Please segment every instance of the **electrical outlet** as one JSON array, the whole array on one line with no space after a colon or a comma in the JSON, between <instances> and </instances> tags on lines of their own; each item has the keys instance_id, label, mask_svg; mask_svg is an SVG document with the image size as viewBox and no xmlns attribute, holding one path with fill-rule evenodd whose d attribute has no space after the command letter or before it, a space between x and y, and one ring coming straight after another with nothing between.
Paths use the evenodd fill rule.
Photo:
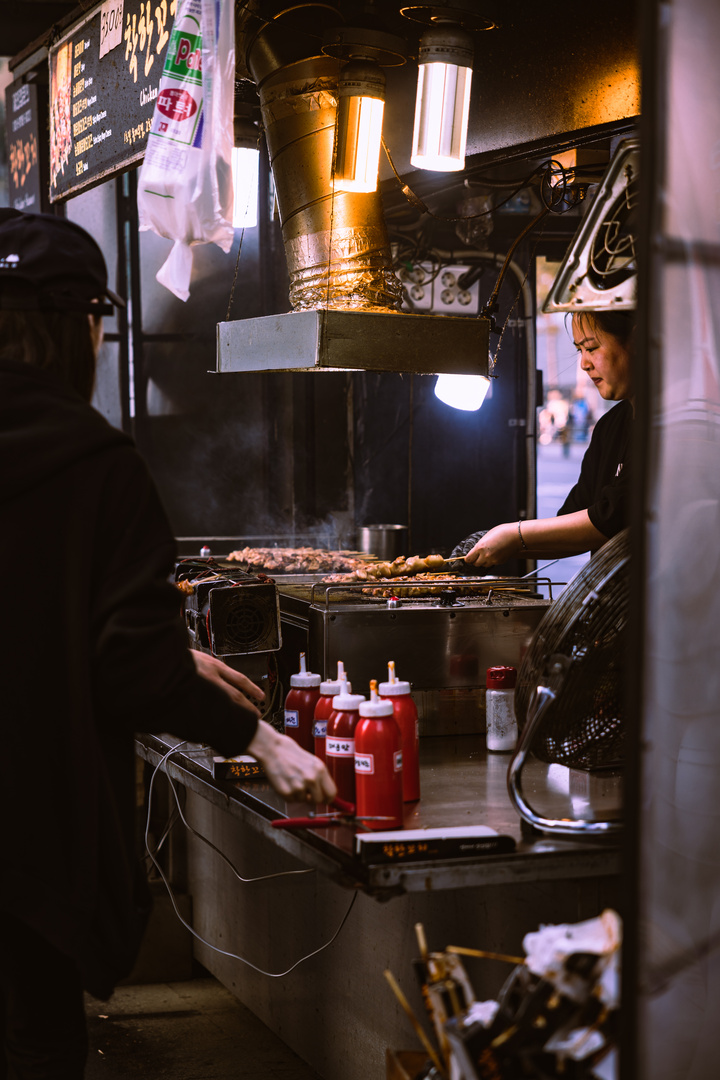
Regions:
<instances>
[{"instance_id":1,"label":"electrical outlet","mask_svg":"<svg viewBox=\"0 0 720 1080\"><path fill-rule=\"evenodd\" d=\"M429 263L420 263L408 267L404 267L397 272L397 276L403 285L406 295L404 302L405 309L412 312L428 311L432 310L433 300L434 275L436 267Z\"/></svg>"},{"instance_id":2,"label":"electrical outlet","mask_svg":"<svg viewBox=\"0 0 720 1080\"><path fill-rule=\"evenodd\" d=\"M465 265L453 265L440 267L432 263L419 263L409 267L404 267L396 273L406 291L409 302L405 305L407 310L431 312L437 314L466 315L476 315L479 309L479 285L476 281L468 290L461 287L460 280L469 267Z\"/></svg>"}]
</instances>

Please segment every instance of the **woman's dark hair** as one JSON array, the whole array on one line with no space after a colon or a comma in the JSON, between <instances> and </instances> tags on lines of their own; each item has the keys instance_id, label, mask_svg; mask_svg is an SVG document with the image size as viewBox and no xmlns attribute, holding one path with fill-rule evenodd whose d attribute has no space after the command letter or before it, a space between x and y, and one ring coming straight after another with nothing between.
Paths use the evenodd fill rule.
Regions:
<instances>
[{"instance_id":1,"label":"woman's dark hair","mask_svg":"<svg viewBox=\"0 0 720 1080\"><path fill-rule=\"evenodd\" d=\"M573 312L572 316L577 318L595 330L599 330L618 339L621 345L628 347L636 325L636 311L632 310L604 311L589 310Z\"/></svg>"},{"instance_id":2,"label":"woman's dark hair","mask_svg":"<svg viewBox=\"0 0 720 1080\"><path fill-rule=\"evenodd\" d=\"M0 358L25 362L44 370L52 371L70 385L88 402L92 396L96 367L96 357L87 314L73 311L0 309Z\"/></svg>"}]
</instances>

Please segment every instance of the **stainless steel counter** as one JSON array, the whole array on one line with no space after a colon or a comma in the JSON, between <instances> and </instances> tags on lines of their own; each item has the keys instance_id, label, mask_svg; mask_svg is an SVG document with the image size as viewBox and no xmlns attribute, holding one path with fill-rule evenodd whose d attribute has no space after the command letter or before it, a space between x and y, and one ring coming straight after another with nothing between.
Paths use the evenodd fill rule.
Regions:
<instances>
[{"instance_id":1,"label":"stainless steel counter","mask_svg":"<svg viewBox=\"0 0 720 1080\"><path fill-rule=\"evenodd\" d=\"M208 753L176 754L162 766L184 789L185 815L194 832L187 833L187 861L178 882L191 896L196 958L326 1080L364 1080L385 1075L385 1048L417 1048L417 1037L381 975L386 968L394 972L418 1017L425 1010L412 965L417 949L414 924L423 924L431 950L452 944L519 956L524 934L544 923L576 922L622 904L618 848L605 842L579 843L572 839L525 838L504 787L509 755L487 755L482 735L421 738L421 801L406 808L407 826L486 824L517 840L514 853L479 858L397 865L364 865L354 856L350 829L291 832L271 828L272 818L307 813L307 805L287 804L262 780L237 784L213 781ZM618 777L599 778L534 764L524 777L524 791L555 816L578 810L587 819L589 802L605 817L618 802ZM479 1000L496 997L509 971L504 963L469 959L469 972ZM154 766L177 741L169 737L141 736L137 751Z\"/></svg>"},{"instance_id":2,"label":"stainless steel counter","mask_svg":"<svg viewBox=\"0 0 720 1080\"><path fill-rule=\"evenodd\" d=\"M616 875L619 871L619 851L617 842L522 834L521 821L506 792L506 772L511 755L487 753L482 735L422 738L420 743L421 801L405 806L405 829L415 829L484 824L516 840L515 852L441 861L364 865L354 854L354 830L345 827L317 830L282 831L269 825L273 818L307 815L307 805L285 802L263 779L239 783L213 780L211 752L179 742L174 737L142 735L137 740L137 752L154 767L174 745L184 746L162 765L169 776L265 837L272 844L334 880L383 898L405 892L454 889L474 886ZM606 817L621 813L620 776L616 773L592 775L560 766L531 761L524 775L523 788L530 801L550 817Z\"/></svg>"}]
</instances>

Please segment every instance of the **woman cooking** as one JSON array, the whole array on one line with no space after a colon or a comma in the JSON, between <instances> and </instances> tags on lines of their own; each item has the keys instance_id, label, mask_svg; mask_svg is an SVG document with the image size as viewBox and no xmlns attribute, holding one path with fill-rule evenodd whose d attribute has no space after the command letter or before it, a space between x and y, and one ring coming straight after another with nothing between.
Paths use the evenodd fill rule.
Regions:
<instances>
[{"instance_id":1,"label":"woman cooking","mask_svg":"<svg viewBox=\"0 0 720 1080\"><path fill-rule=\"evenodd\" d=\"M632 368L635 312L587 312L572 316L573 341L581 357L581 365L605 400L620 402L598 420L583 460L579 479L558 512L558 517L504 523L494 527L479 537L468 538L452 555L464 554L467 562L479 567L490 567L513 558L561 558L596 550L628 524L628 463L634 407ZM471 539L476 541L472 547L467 547Z\"/></svg>"}]
</instances>

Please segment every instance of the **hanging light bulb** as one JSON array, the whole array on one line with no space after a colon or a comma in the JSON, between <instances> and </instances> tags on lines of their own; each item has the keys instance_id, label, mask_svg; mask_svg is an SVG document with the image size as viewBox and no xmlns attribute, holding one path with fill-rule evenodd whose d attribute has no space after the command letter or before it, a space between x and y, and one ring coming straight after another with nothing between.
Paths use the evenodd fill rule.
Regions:
<instances>
[{"instance_id":1,"label":"hanging light bulb","mask_svg":"<svg viewBox=\"0 0 720 1080\"><path fill-rule=\"evenodd\" d=\"M338 91L337 137L333 176L333 186L335 190L351 192L374 192L377 186L384 106L385 77L378 64L368 59L352 59L344 67L340 75Z\"/></svg>"},{"instance_id":2,"label":"hanging light bulb","mask_svg":"<svg viewBox=\"0 0 720 1080\"><path fill-rule=\"evenodd\" d=\"M473 37L453 22L434 23L420 38L417 91L411 157L411 164L417 168L435 171L456 171L464 168L474 52Z\"/></svg>"},{"instance_id":3,"label":"hanging light bulb","mask_svg":"<svg viewBox=\"0 0 720 1080\"><path fill-rule=\"evenodd\" d=\"M248 228L257 226L258 208L259 164L259 151L253 148L243 147L234 147L232 151L232 166L234 199L233 206L233 219L232 223L234 228Z\"/></svg>"},{"instance_id":4,"label":"hanging light bulb","mask_svg":"<svg viewBox=\"0 0 720 1080\"><path fill-rule=\"evenodd\" d=\"M439 400L451 407L465 411L476 411L481 407L490 386L490 380L483 376L448 374L439 374L437 380L434 391Z\"/></svg>"}]
</instances>

